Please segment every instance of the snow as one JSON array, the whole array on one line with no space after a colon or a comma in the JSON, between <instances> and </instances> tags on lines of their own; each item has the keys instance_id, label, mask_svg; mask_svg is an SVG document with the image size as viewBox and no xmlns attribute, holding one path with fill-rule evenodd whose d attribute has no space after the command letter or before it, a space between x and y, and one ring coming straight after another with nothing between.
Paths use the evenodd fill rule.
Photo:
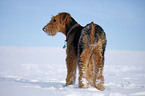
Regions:
<instances>
[{"instance_id":1,"label":"snow","mask_svg":"<svg viewBox=\"0 0 145 96\"><path fill-rule=\"evenodd\" d=\"M81 78L81 80L79 80L83 83L81 84L84 84L84 88L87 88L88 84L87 86L88 82L86 78Z\"/></svg>"},{"instance_id":2,"label":"snow","mask_svg":"<svg viewBox=\"0 0 145 96\"><path fill-rule=\"evenodd\" d=\"M111 50L107 50L105 54L105 59L104 74L105 82L104 87L105 85L105 89L104 91L100 91L92 87L90 87L87 89L80 89L78 86L78 74L77 76L76 83L75 85L65 86L66 71L65 58L66 57L65 50L61 48L49 47L0 47L0 96L145 96L145 69L144 71L145 65L145 52L143 51L123 51Z\"/></svg>"}]
</instances>

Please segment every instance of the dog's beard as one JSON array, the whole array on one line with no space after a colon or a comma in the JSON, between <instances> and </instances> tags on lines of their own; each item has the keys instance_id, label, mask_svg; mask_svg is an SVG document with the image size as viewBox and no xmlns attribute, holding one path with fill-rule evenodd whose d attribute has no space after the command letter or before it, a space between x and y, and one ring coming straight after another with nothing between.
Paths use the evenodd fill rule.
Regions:
<instances>
[{"instance_id":1,"label":"dog's beard","mask_svg":"<svg viewBox=\"0 0 145 96\"><path fill-rule=\"evenodd\" d=\"M49 31L51 32L47 32L46 31L47 35L52 36L56 35L57 32L53 31Z\"/></svg>"}]
</instances>

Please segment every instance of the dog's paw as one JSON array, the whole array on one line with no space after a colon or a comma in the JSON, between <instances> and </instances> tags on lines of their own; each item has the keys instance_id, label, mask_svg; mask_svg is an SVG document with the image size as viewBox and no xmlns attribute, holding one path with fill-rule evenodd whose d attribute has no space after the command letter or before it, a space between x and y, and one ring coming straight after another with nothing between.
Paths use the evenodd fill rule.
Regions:
<instances>
[{"instance_id":1,"label":"dog's paw","mask_svg":"<svg viewBox=\"0 0 145 96\"><path fill-rule=\"evenodd\" d=\"M79 81L79 87L82 88L88 88L88 84L89 86L88 81L86 78L81 78Z\"/></svg>"},{"instance_id":2,"label":"dog's paw","mask_svg":"<svg viewBox=\"0 0 145 96\"><path fill-rule=\"evenodd\" d=\"M94 87L99 90L103 91L104 89L103 83L104 84L105 83L100 82L96 82L95 86Z\"/></svg>"},{"instance_id":3,"label":"dog's paw","mask_svg":"<svg viewBox=\"0 0 145 96\"><path fill-rule=\"evenodd\" d=\"M75 80L67 80L66 83L65 87L66 86L75 84Z\"/></svg>"}]
</instances>

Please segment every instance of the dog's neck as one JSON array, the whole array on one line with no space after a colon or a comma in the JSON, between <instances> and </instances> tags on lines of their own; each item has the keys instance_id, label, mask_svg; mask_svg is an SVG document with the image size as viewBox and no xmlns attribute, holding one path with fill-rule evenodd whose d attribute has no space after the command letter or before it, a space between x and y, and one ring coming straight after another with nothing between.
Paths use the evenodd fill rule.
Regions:
<instances>
[{"instance_id":1,"label":"dog's neck","mask_svg":"<svg viewBox=\"0 0 145 96\"><path fill-rule=\"evenodd\" d=\"M73 29L81 25L79 24L76 23L76 24L71 27L67 33L66 35L67 39Z\"/></svg>"},{"instance_id":2,"label":"dog's neck","mask_svg":"<svg viewBox=\"0 0 145 96\"><path fill-rule=\"evenodd\" d=\"M71 28L72 30L72 27L76 24L78 24L71 16L70 21L68 24L65 25L66 30L65 28L65 34L67 37L67 35L70 30Z\"/></svg>"}]
</instances>

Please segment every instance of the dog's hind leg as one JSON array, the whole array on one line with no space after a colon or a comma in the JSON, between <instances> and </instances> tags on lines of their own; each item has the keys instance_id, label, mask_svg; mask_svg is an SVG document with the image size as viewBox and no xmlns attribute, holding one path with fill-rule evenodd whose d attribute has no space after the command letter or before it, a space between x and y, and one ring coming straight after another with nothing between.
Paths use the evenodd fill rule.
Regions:
<instances>
[{"instance_id":1,"label":"dog's hind leg","mask_svg":"<svg viewBox=\"0 0 145 96\"><path fill-rule=\"evenodd\" d=\"M79 75L79 87L82 88L88 88L89 82L90 84L89 75L91 74L87 73L91 70L89 70L90 64L90 60L92 55L92 51L90 47L89 48L88 36L86 35L82 35L82 38L80 39L79 50L78 55L78 59L79 73L80 77Z\"/></svg>"},{"instance_id":2,"label":"dog's hind leg","mask_svg":"<svg viewBox=\"0 0 145 96\"><path fill-rule=\"evenodd\" d=\"M89 60L88 67L88 68L87 72L88 70L87 74L88 72L89 84L92 86L94 86L94 65L93 58L93 54L92 54Z\"/></svg>"},{"instance_id":3,"label":"dog's hind leg","mask_svg":"<svg viewBox=\"0 0 145 96\"><path fill-rule=\"evenodd\" d=\"M89 74L88 73L89 69L88 71L89 64L89 60L91 56L91 49L84 49L84 50L80 56L79 57L78 61L79 71L79 76L80 74L79 79L79 87L82 88L88 88L89 82L90 84L89 79Z\"/></svg>"},{"instance_id":4,"label":"dog's hind leg","mask_svg":"<svg viewBox=\"0 0 145 96\"><path fill-rule=\"evenodd\" d=\"M98 45L99 46L95 46L97 47L93 50L93 57L95 66L93 67L95 67L94 74L95 78L94 76L94 85L97 89L102 90L104 90L103 83L104 85L104 80L103 71L104 63L103 65L104 61L104 57L102 55L102 49L99 47L102 45L99 45L100 44L101 44L98 40Z\"/></svg>"},{"instance_id":5,"label":"dog's hind leg","mask_svg":"<svg viewBox=\"0 0 145 96\"><path fill-rule=\"evenodd\" d=\"M106 41L104 35L105 35L102 29L97 25L95 25L92 21L91 26L90 41L90 45L93 52L92 51L93 55L92 55L94 66L94 71L93 69L94 73L94 87L95 87L100 90L104 90L103 84L104 84L103 68L104 66L104 54L106 43Z\"/></svg>"}]
</instances>

